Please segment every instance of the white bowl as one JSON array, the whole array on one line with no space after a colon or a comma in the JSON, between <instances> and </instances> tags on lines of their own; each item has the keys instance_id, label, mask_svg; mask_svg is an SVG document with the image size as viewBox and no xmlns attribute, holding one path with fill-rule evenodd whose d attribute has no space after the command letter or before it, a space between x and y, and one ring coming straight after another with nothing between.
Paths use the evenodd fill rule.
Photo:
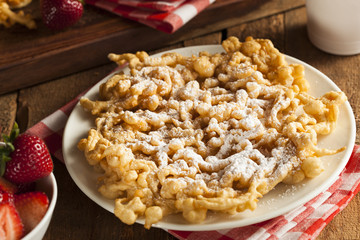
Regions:
<instances>
[{"instance_id":1,"label":"white bowl","mask_svg":"<svg viewBox=\"0 0 360 240\"><path fill-rule=\"evenodd\" d=\"M37 183L36 190L41 191L42 191L48 196L49 200L49 206L47 211L44 217L34 229L22 238L22 240L37 240L42 239L46 232L53 214L57 199L58 191L56 180L53 173L50 174L50 175L44 178L39 180Z\"/></svg>"}]
</instances>

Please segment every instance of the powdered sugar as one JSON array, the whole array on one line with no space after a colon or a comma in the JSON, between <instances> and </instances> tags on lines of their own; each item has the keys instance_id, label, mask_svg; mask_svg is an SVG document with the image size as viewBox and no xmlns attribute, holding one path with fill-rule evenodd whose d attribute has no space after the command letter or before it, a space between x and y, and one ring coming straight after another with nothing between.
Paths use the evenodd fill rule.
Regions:
<instances>
[{"instance_id":1,"label":"powdered sugar","mask_svg":"<svg viewBox=\"0 0 360 240\"><path fill-rule=\"evenodd\" d=\"M211 55L205 52L195 56L187 57L174 53L169 53L158 59L153 59L143 52L112 56L120 62L127 61L131 69L131 75L116 75L101 86L100 95L106 100L93 102L83 99L81 104L97 116L95 129L90 129L88 139L82 139L78 145L92 165L98 164L105 172L100 190L104 195L116 197L115 214L128 223L135 221L138 215L145 215L145 226L149 227L167 214L180 211L189 222L200 222L205 219L207 210L233 213L255 208L257 200L281 182L294 183L302 181L304 177L314 177L322 171L318 156L335 153L340 150L319 149L316 145L318 134L326 134L333 128L338 112L338 105L346 99L341 93L329 93L322 98L316 99L306 93L307 83L303 76L303 69L297 65L289 65L268 40L250 38L243 44L233 37L223 42L226 53ZM284 197L291 196L291 192L285 192Z\"/></svg>"},{"instance_id":2,"label":"powdered sugar","mask_svg":"<svg viewBox=\"0 0 360 240\"><path fill-rule=\"evenodd\" d=\"M269 186L274 185L273 181L285 177L294 166L290 159L296 156L296 152L285 150L290 148L291 143L285 143L285 146L276 146L272 139L278 137L276 129L270 130L266 125L266 112L278 111L288 104L287 100L275 102L271 100L255 98L244 89L239 89L234 92L229 92L225 89L217 86L209 89L202 89L198 81L191 81L186 84L180 80L183 84L172 90L172 95L167 99L162 99L161 106L155 111L144 110L140 109L132 113L132 117L126 120L136 122L137 117L144 119L146 123L150 125L150 132L140 141L136 139L127 142L126 146L139 154L152 155L158 166L159 173L163 174L171 168L171 174L186 182L190 186L195 181L201 181L205 184L209 184L209 178L213 187L242 189L250 186L251 182L265 180ZM180 77L175 69L170 71L166 68L162 67L157 68L147 67L138 72L135 78L137 82L134 86L140 88L132 91L142 95L148 86L159 86L165 89L167 87L146 75L161 75L165 82L169 82L168 73ZM195 117L198 108L203 106L210 92L215 94L225 92L232 95L231 100L212 105L207 109L198 110L202 115L204 110L210 118ZM201 135L197 135L195 126L200 119L202 123ZM256 88L267 88L253 82L252 92ZM265 145L270 143L273 145L270 154L266 149ZM257 78L261 78L261 73L255 72ZM241 71L237 69L242 74L248 70Z\"/></svg>"}]
</instances>

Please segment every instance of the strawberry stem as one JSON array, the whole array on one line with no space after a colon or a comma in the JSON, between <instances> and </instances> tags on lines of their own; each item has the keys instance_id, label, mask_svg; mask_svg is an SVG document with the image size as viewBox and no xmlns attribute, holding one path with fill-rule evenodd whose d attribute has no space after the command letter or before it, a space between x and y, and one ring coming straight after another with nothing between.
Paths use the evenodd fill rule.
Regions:
<instances>
[{"instance_id":1,"label":"strawberry stem","mask_svg":"<svg viewBox=\"0 0 360 240\"><path fill-rule=\"evenodd\" d=\"M19 134L19 130L20 131L17 123L15 122L12 130L9 136L3 135L4 142L0 142L0 176L3 176L5 172L6 164L7 162L11 160L10 154L15 150L15 148L13 144L13 142Z\"/></svg>"},{"instance_id":2,"label":"strawberry stem","mask_svg":"<svg viewBox=\"0 0 360 240\"><path fill-rule=\"evenodd\" d=\"M0 176L3 176L5 172L6 164L7 162L11 160L11 159L6 153L2 152L0 158Z\"/></svg>"}]
</instances>

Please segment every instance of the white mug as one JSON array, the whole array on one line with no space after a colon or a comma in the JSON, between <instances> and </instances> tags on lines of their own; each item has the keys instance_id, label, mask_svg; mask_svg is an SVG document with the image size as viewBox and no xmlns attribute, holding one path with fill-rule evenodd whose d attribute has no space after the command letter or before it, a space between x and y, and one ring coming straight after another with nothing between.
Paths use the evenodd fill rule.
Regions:
<instances>
[{"instance_id":1,"label":"white mug","mask_svg":"<svg viewBox=\"0 0 360 240\"><path fill-rule=\"evenodd\" d=\"M307 20L307 28L309 39L315 46L324 51L332 54L341 55L352 55L360 53L360 0L306 0Z\"/></svg>"}]
</instances>

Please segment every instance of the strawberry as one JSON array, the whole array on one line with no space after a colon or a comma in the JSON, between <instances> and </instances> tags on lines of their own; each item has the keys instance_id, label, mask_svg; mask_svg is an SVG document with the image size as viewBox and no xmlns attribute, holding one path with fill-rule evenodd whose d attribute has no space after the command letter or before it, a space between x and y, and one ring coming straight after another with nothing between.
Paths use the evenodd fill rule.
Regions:
<instances>
[{"instance_id":1,"label":"strawberry","mask_svg":"<svg viewBox=\"0 0 360 240\"><path fill-rule=\"evenodd\" d=\"M15 207L14 203L11 201L0 201L0 239L13 240L20 239L23 235L23 225L20 217L18 212Z\"/></svg>"},{"instance_id":2,"label":"strawberry","mask_svg":"<svg viewBox=\"0 0 360 240\"><path fill-rule=\"evenodd\" d=\"M54 30L61 30L71 26L75 24L81 17L83 13L83 3L78 0L41 0L40 5L42 17L44 23L49 29Z\"/></svg>"},{"instance_id":3,"label":"strawberry","mask_svg":"<svg viewBox=\"0 0 360 240\"><path fill-rule=\"evenodd\" d=\"M12 193L6 192L0 192L0 203L7 203L12 202L13 204L14 200L14 195Z\"/></svg>"},{"instance_id":4,"label":"strawberry","mask_svg":"<svg viewBox=\"0 0 360 240\"><path fill-rule=\"evenodd\" d=\"M42 192L35 191L33 192L29 192L17 195L15 195L15 206L17 210L24 225L24 229L25 233L30 232L41 220L44 216L48 208L49 204L49 200L46 194Z\"/></svg>"},{"instance_id":5,"label":"strawberry","mask_svg":"<svg viewBox=\"0 0 360 240\"><path fill-rule=\"evenodd\" d=\"M0 178L0 193L2 192L6 192L11 193L13 194L17 192L18 190L17 186L13 184L5 179L1 177Z\"/></svg>"},{"instance_id":6,"label":"strawberry","mask_svg":"<svg viewBox=\"0 0 360 240\"><path fill-rule=\"evenodd\" d=\"M45 144L41 138L27 134L22 134L18 136L12 132L17 130L17 126L15 125L13 130L9 137L4 136L5 142L5 147L0 148L2 155L0 155L0 171L4 178L13 183L18 184L23 184L33 182L50 174L53 169L53 163L49 152Z\"/></svg>"}]
</instances>

